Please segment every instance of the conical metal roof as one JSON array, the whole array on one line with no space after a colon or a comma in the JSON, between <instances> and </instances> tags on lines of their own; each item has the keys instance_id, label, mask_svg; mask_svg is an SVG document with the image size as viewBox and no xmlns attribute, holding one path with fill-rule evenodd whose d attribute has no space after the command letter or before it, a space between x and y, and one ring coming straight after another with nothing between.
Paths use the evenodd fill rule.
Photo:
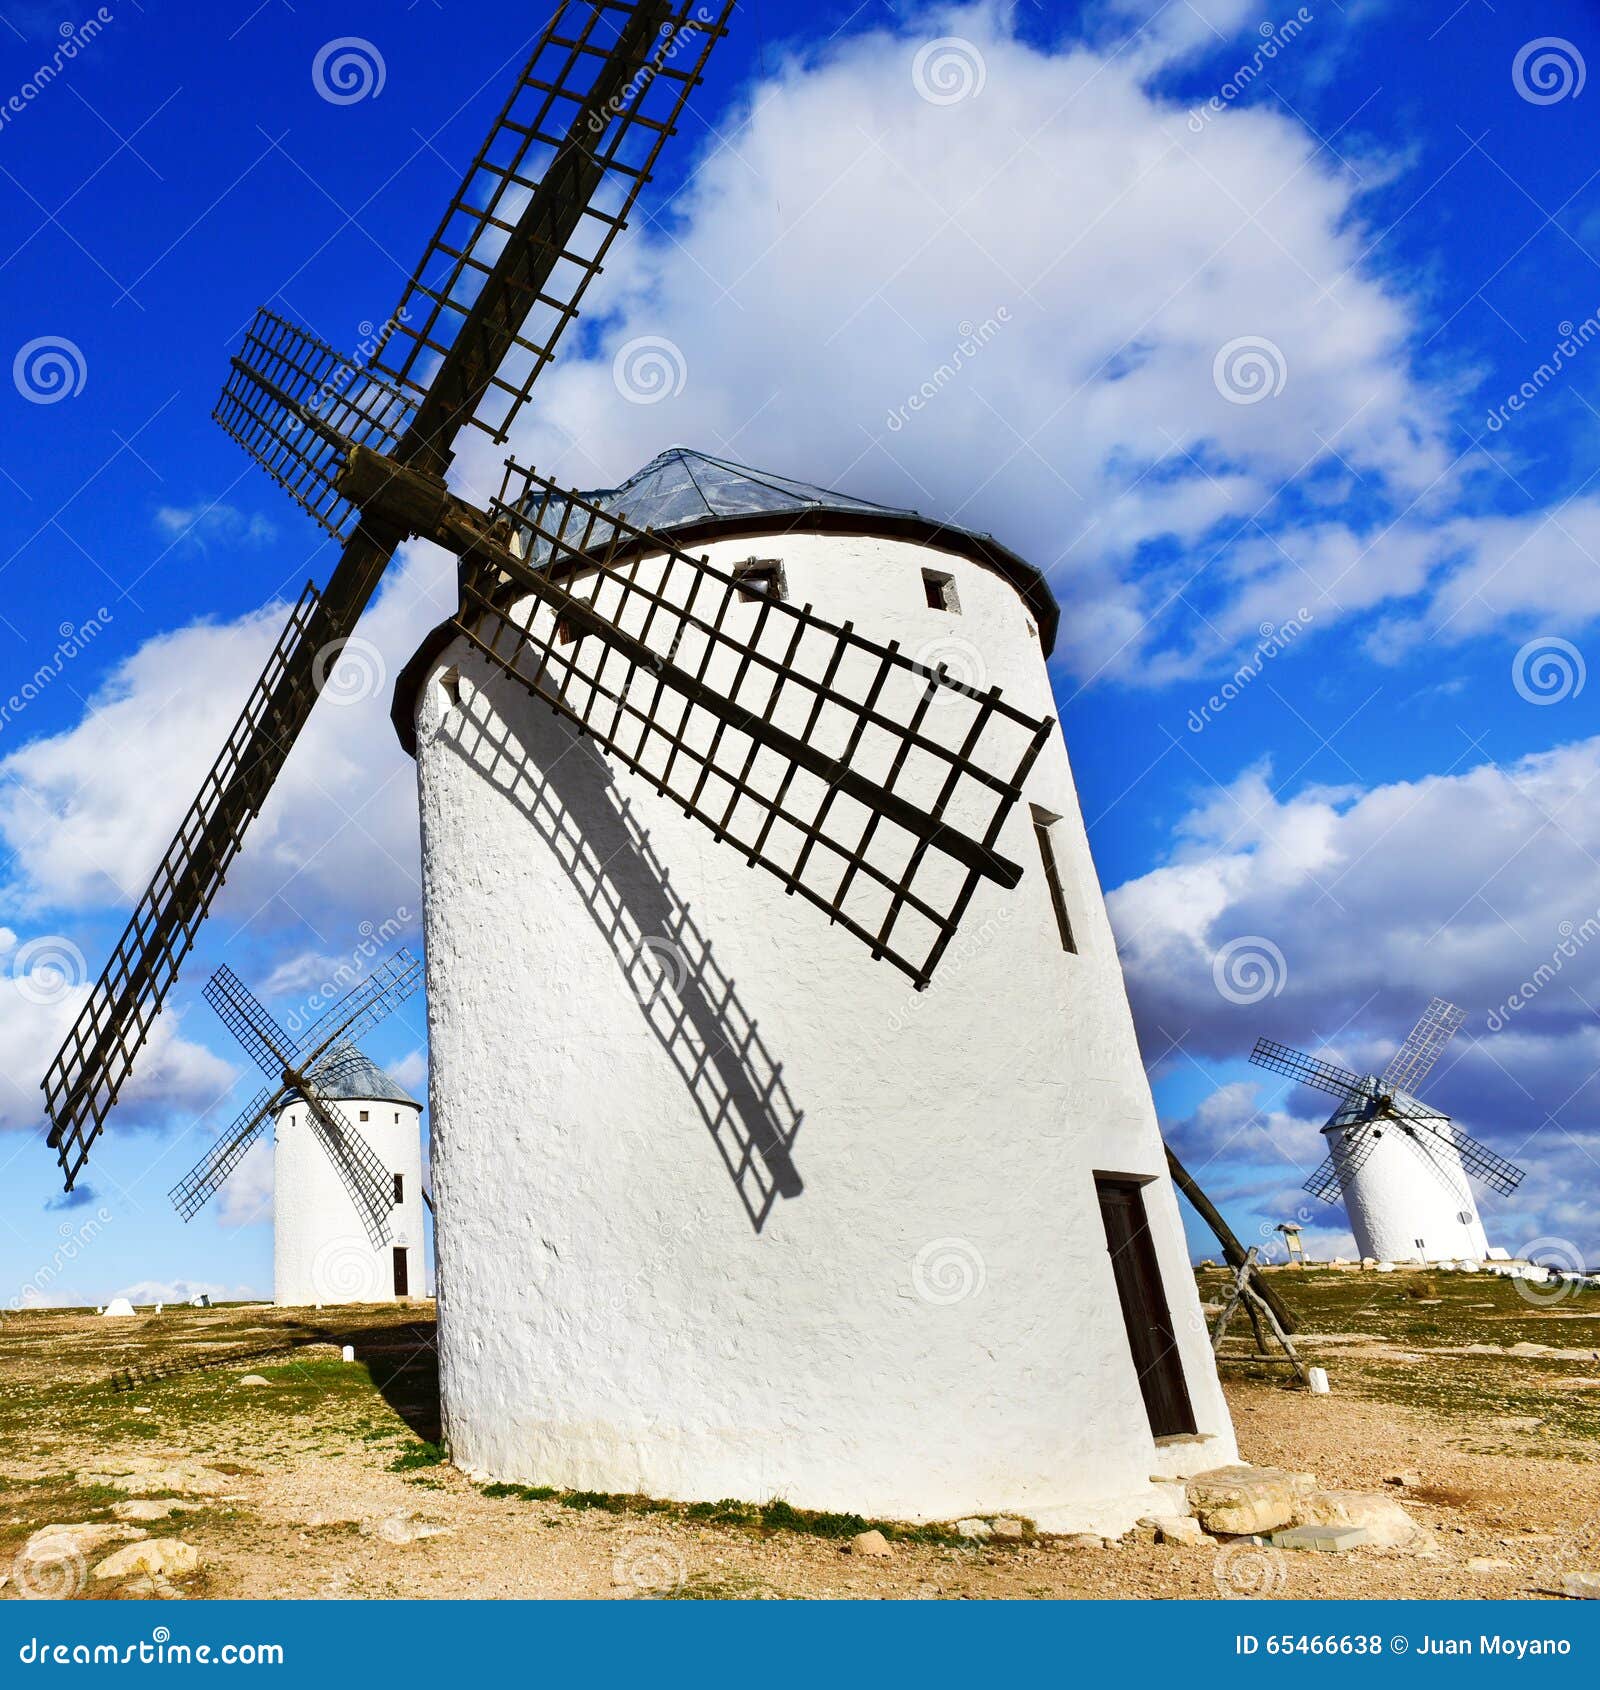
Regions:
<instances>
[{"instance_id":1,"label":"conical metal roof","mask_svg":"<svg viewBox=\"0 0 1600 1690\"><path fill-rule=\"evenodd\" d=\"M357 1100L394 1102L420 1109L422 1105L408 1094L388 1073L372 1061L354 1045L342 1043L334 1046L318 1064L313 1073L322 1095L334 1101Z\"/></svg>"}]
</instances>

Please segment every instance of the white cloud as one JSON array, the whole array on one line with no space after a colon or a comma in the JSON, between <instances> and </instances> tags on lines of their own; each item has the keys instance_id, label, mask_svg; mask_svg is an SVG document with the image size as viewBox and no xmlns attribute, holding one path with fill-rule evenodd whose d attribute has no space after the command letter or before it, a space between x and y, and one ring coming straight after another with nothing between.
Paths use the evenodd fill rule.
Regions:
<instances>
[{"instance_id":1,"label":"white cloud","mask_svg":"<svg viewBox=\"0 0 1600 1690\"><path fill-rule=\"evenodd\" d=\"M1165 8L1134 51L1068 41L1050 51L1017 38L1000 7L924 10L906 32L871 31L784 59L723 130L667 219L620 246L601 330L581 357L572 346L546 376L515 441L520 457L581 485L610 485L674 439L990 530L1047 570L1067 603L1063 640L1073 667L1157 681L1202 666L1310 600L1323 626L1427 585L1426 522L1456 484L1445 440L1447 402L1410 371L1414 306L1366 265L1357 191L1305 129L1274 106L1233 107L1194 135L1181 108L1150 91L1152 74L1212 31L1192 8ZM918 45L934 33L969 39L985 63L982 92L949 105L920 98L910 70ZM620 397L612 361L627 342L654 334L675 344L687 374L681 393L648 405ZM1281 393L1262 403L1230 403L1213 380L1218 351L1236 339L1262 342L1283 376ZM1364 498L1418 505L1410 528L1362 556L1371 531L1339 517L1354 471ZM469 445L460 475L480 492L498 479L498 451ZM1320 540L1283 542L1319 497ZM1250 552L1220 542L1257 511ZM964 327L997 327L963 360ZM901 408L930 379L939 390L913 415ZM1211 8L1226 29L1243 14L1232 4Z\"/></svg>"},{"instance_id":2,"label":"white cloud","mask_svg":"<svg viewBox=\"0 0 1600 1690\"><path fill-rule=\"evenodd\" d=\"M193 507L160 506L154 516L156 529L175 544L192 545L203 551L213 544L257 548L269 544L277 535L277 525L260 512L246 513L229 504L217 502Z\"/></svg>"},{"instance_id":3,"label":"white cloud","mask_svg":"<svg viewBox=\"0 0 1600 1690\"><path fill-rule=\"evenodd\" d=\"M239 1284L232 1287L213 1281L190 1281L182 1278L173 1280L141 1280L112 1292L111 1297L124 1297L137 1307L160 1302L169 1305L183 1304L202 1294L209 1296L213 1302L262 1300L262 1294L247 1285Z\"/></svg>"},{"instance_id":4,"label":"white cloud","mask_svg":"<svg viewBox=\"0 0 1600 1690\"><path fill-rule=\"evenodd\" d=\"M14 859L0 902L21 910L127 908L140 892L215 756L284 622L285 607L273 604L232 622L199 622L149 640L116 666L74 728L26 743L0 762L0 842ZM396 741L387 713L394 676L426 629L454 609L453 563L431 547L414 546L391 575L345 657L353 696L330 686L251 833L217 908L222 933L256 922L311 921L318 937L341 941L361 919L387 920L399 906L417 909L417 844L413 768Z\"/></svg>"},{"instance_id":5,"label":"white cloud","mask_svg":"<svg viewBox=\"0 0 1600 1690\"><path fill-rule=\"evenodd\" d=\"M1600 739L1589 739L1502 764L1484 763L1447 775L1371 787L1275 794L1264 766L1195 805L1182 821L1172 860L1111 892L1108 898L1148 1059L1178 1069L1185 1059L1242 1061L1261 1033L1316 1051L1359 1072L1377 1072L1434 994L1468 1009L1470 1020L1423 1089L1468 1128L1530 1171L1515 1199L1487 1199L1492 1231L1576 1233L1600 1254L1600 1216L1580 1197L1600 1174L1600 1136L1591 1125L1600 1096L1600 901L1595 870L1600 861ZM1266 1155L1243 1153L1253 1134L1308 1168L1319 1159L1300 1119L1270 1114L1228 1143L1224 1122L1251 1121L1262 1098L1274 1109L1282 1087L1264 1077L1253 1088L1235 1089L1181 1128L1208 1158L1271 1167ZM1257 977L1235 979L1231 998L1218 984L1219 956L1236 940L1284 960Z\"/></svg>"},{"instance_id":6,"label":"white cloud","mask_svg":"<svg viewBox=\"0 0 1600 1690\"><path fill-rule=\"evenodd\" d=\"M0 972L0 1130L37 1130L44 1121L43 1098L39 1086L49 1054L55 1051L87 997L89 987L80 978L57 994L49 981L44 1000L29 976ZM127 1127L164 1123L172 1116L194 1116L211 1108L233 1085L236 1071L201 1046L181 1036L181 1021L172 1014L158 1020L135 1074L119 1101L117 1123Z\"/></svg>"}]
</instances>

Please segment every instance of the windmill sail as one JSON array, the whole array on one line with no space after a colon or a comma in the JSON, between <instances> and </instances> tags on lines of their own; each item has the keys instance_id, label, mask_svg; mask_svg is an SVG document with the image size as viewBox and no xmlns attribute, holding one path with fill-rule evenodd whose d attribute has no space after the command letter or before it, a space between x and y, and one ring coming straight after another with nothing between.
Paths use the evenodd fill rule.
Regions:
<instances>
[{"instance_id":1,"label":"windmill sail","mask_svg":"<svg viewBox=\"0 0 1600 1690\"><path fill-rule=\"evenodd\" d=\"M1360 1095L1366 1087L1363 1079L1349 1070L1310 1056L1280 1042L1263 1037L1258 1040L1249 1060L1253 1064L1338 1096Z\"/></svg>"},{"instance_id":2,"label":"windmill sail","mask_svg":"<svg viewBox=\"0 0 1600 1690\"><path fill-rule=\"evenodd\" d=\"M259 1091L228 1129L168 1194L184 1221L191 1219L228 1178L265 1127L287 1093L282 1089L265 1088Z\"/></svg>"},{"instance_id":3,"label":"windmill sail","mask_svg":"<svg viewBox=\"0 0 1600 1690\"><path fill-rule=\"evenodd\" d=\"M1404 1092L1414 1093L1432 1069L1445 1048L1466 1019L1465 1011L1443 999L1435 997L1386 1068L1379 1086L1386 1093Z\"/></svg>"},{"instance_id":4,"label":"windmill sail","mask_svg":"<svg viewBox=\"0 0 1600 1690\"><path fill-rule=\"evenodd\" d=\"M309 1119L375 1245L385 1241L392 1199L389 1172L327 1092L338 1088L347 1071L364 1072L369 1066L352 1041L373 1028L420 986L422 966L403 948L327 1011L301 1040L292 1039L226 964L214 973L203 995L260 1068L279 1079L279 1086L259 1092L243 1114L169 1194L183 1219L190 1220L228 1177L270 1117L297 1095L307 1103Z\"/></svg>"},{"instance_id":5,"label":"windmill sail","mask_svg":"<svg viewBox=\"0 0 1600 1690\"><path fill-rule=\"evenodd\" d=\"M537 573L504 548L479 544L476 561L502 566L464 571L459 627L476 650L738 850L923 985L937 963L981 878L1014 886L1022 871L997 851L996 838L1053 723L1016 710L994 688L980 691L795 605L742 588L739 581L535 474L512 467L490 514L545 563Z\"/></svg>"},{"instance_id":6,"label":"windmill sail","mask_svg":"<svg viewBox=\"0 0 1600 1690\"><path fill-rule=\"evenodd\" d=\"M502 390L501 429L526 398L654 163L727 20L731 0L713 17L660 3L566 3L541 37L510 101L448 211L395 318L393 381L386 389L381 359L370 372L377 391L390 394L379 410L367 399L352 402L363 426L390 433L400 424L393 389L418 403L394 452L396 459L442 473L454 439L492 385ZM43 1082L49 1134L70 1190L121 1089L231 862L309 715L320 680L363 612L403 533L373 518L356 525L321 596L308 587L235 729ZM282 415L256 406L237 366L219 409L236 437L324 523L343 532L350 516L328 497L326 441L305 386L332 351L296 330L279 339L260 318L252 370L291 402L279 408L308 423L297 449ZM603 235L588 259L573 241L595 198L620 183L616 210L596 208ZM520 100L551 98L545 119L529 124ZM538 148L552 148L546 175L534 183L529 163ZM533 362L502 377L499 365L519 350ZM451 220L459 217L477 230L463 246ZM525 335L525 322L536 312L551 313ZM277 357L291 387L272 379ZM499 182L485 200L482 182Z\"/></svg>"}]
</instances>

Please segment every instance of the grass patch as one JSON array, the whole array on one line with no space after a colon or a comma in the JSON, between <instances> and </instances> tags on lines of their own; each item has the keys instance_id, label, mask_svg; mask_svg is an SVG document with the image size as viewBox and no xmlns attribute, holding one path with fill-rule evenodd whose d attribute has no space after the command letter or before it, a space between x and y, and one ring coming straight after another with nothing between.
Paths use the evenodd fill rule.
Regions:
<instances>
[{"instance_id":1,"label":"grass patch","mask_svg":"<svg viewBox=\"0 0 1600 1690\"><path fill-rule=\"evenodd\" d=\"M951 1523L916 1524L873 1519L856 1514L798 1509L779 1497L759 1505L733 1499L685 1504L633 1494L606 1493L496 1482L479 1487L485 1497L547 1502L576 1511L599 1511L619 1515L656 1515L687 1523L714 1525L763 1533L788 1532L837 1542L874 1528L889 1539L900 1542L944 1546L975 1547L975 1540L962 1536ZM1025 1521L1022 1539L983 1539L985 1549L1015 1547L1036 1535L1031 1521Z\"/></svg>"},{"instance_id":2,"label":"grass patch","mask_svg":"<svg viewBox=\"0 0 1600 1690\"><path fill-rule=\"evenodd\" d=\"M406 1471L435 1466L447 1461L447 1452L441 1443L422 1441L411 1447L402 1451L390 1465L392 1471Z\"/></svg>"}]
</instances>

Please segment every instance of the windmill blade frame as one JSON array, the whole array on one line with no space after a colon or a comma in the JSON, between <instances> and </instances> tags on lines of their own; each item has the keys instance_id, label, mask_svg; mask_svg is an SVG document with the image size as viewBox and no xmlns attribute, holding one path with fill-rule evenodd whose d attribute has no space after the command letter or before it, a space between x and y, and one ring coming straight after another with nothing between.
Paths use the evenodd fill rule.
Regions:
<instances>
[{"instance_id":1,"label":"windmill blade frame","mask_svg":"<svg viewBox=\"0 0 1600 1690\"><path fill-rule=\"evenodd\" d=\"M72 1189L235 856L311 711L322 679L358 621L404 533L363 512L322 594L308 586L226 744L42 1082L49 1125L46 1137ZM518 337L587 207L587 198L607 181L606 168L623 174L619 134L603 167L578 168L579 146L557 179L532 194L448 343L415 340L416 355L403 358L399 391L424 395L419 359L443 352L441 365L394 453L439 473L448 463L454 438ZM642 36L665 20L688 21L661 1L583 0L614 21L625 19L584 115L600 118L602 138L610 119L640 108L631 104L663 73L634 63ZM271 426L254 435L241 414L231 417L252 455L325 523L343 521L324 500L329 461L317 441L343 448L345 439L303 397L291 397L308 432L297 454ZM599 264L595 258L561 297L553 328L535 345L535 368L518 382L503 427L530 390ZM725 27L732 0L725 0L694 61L692 77L674 70L675 102L647 155L651 167ZM288 362L306 382L332 349L288 325L295 354ZM478 158L485 167L498 139L518 130L513 112L521 81ZM470 190L471 172L425 254L447 252L446 227ZM566 0L522 77L538 90L538 56L576 0ZM645 167L625 176L629 208L650 172ZM374 356L367 379L383 381L382 356ZM407 294L429 292L420 269ZM405 300L388 328L404 332ZM279 351L291 341L262 340L262 349ZM618 216L603 241L607 246L624 222Z\"/></svg>"},{"instance_id":2,"label":"windmill blade frame","mask_svg":"<svg viewBox=\"0 0 1600 1690\"><path fill-rule=\"evenodd\" d=\"M238 851L248 824L259 812L316 699L320 680L388 556L358 533L324 594L308 583L220 753L41 1084L51 1125L47 1137L71 1188L117 1097Z\"/></svg>"},{"instance_id":3,"label":"windmill blade frame","mask_svg":"<svg viewBox=\"0 0 1600 1690\"><path fill-rule=\"evenodd\" d=\"M1406 1116L1454 1150L1464 1170L1498 1195L1510 1196L1525 1178L1526 1172L1484 1143L1454 1126L1448 1117L1418 1113Z\"/></svg>"},{"instance_id":4,"label":"windmill blade frame","mask_svg":"<svg viewBox=\"0 0 1600 1690\"><path fill-rule=\"evenodd\" d=\"M334 1101L321 1094L312 1081L291 1088L290 1097L299 1096L307 1105L309 1122L327 1154L354 1205L373 1246L381 1246L389 1238L389 1215L393 1207L389 1173L367 1142Z\"/></svg>"},{"instance_id":5,"label":"windmill blade frame","mask_svg":"<svg viewBox=\"0 0 1600 1690\"><path fill-rule=\"evenodd\" d=\"M444 443L469 422L501 443L634 206L703 71L712 46L726 33L733 0L723 0L718 10L680 0L625 4L617 0L564 0L537 45L417 266L372 361L372 370L418 398L417 434ZM615 210L600 210L596 196L613 180L621 190ZM587 217L596 229L592 250L572 245ZM492 394L501 408L487 419L478 415L479 406ZM675 64L683 41L699 37L685 64ZM501 369L509 356L525 367L510 380ZM617 29L609 45L594 38L603 26ZM541 327L530 336L527 323L542 312ZM437 358L440 368L428 375L423 366Z\"/></svg>"},{"instance_id":6,"label":"windmill blade frame","mask_svg":"<svg viewBox=\"0 0 1600 1690\"><path fill-rule=\"evenodd\" d=\"M809 610L741 587L739 580L535 473L508 463L505 484L486 517L445 495L426 533L465 557L457 628L479 654L759 866L925 987L981 879L1014 887L1023 871L997 850L998 835L1055 723L1008 705L997 687L982 692ZM358 483L383 471L358 448L343 479ZM546 556L537 570L526 559L530 548Z\"/></svg>"},{"instance_id":7,"label":"windmill blade frame","mask_svg":"<svg viewBox=\"0 0 1600 1690\"><path fill-rule=\"evenodd\" d=\"M321 1057L338 1043L352 1044L378 1025L421 986L424 975L423 964L403 946L313 1023L294 1048L300 1065L314 1072Z\"/></svg>"},{"instance_id":8,"label":"windmill blade frame","mask_svg":"<svg viewBox=\"0 0 1600 1690\"><path fill-rule=\"evenodd\" d=\"M331 536L347 540L360 514L337 490L336 473L351 443L357 442L387 454L396 451L415 417L416 401L307 331L262 306L247 333L212 415L226 433Z\"/></svg>"},{"instance_id":9,"label":"windmill blade frame","mask_svg":"<svg viewBox=\"0 0 1600 1690\"><path fill-rule=\"evenodd\" d=\"M1257 1041L1249 1060L1252 1064L1296 1080L1300 1083L1343 1097L1362 1095L1366 1089L1365 1080L1353 1072L1305 1053L1278 1041L1261 1036Z\"/></svg>"},{"instance_id":10,"label":"windmill blade frame","mask_svg":"<svg viewBox=\"0 0 1600 1690\"><path fill-rule=\"evenodd\" d=\"M1444 999L1435 996L1396 1052L1380 1078L1380 1089L1387 1093L1403 1092L1414 1093L1435 1065L1452 1038L1466 1020L1466 1011Z\"/></svg>"},{"instance_id":11,"label":"windmill blade frame","mask_svg":"<svg viewBox=\"0 0 1600 1690\"><path fill-rule=\"evenodd\" d=\"M189 1221L222 1185L246 1154L288 1092L287 1087L269 1088L260 1090L230 1126L167 1195L184 1221Z\"/></svg>"},{"instance_id":12,"label":"windmill blade frame","mask_svg":"<svg viewBox=\"0 0 1600 1690\"><path fill-rule=\"evenodd\" d=\"M204 998L262 1071L273 1077L281 1076L290 1065L295 1053L295 1043L226 964L214 971L204 990Z\"/></svg>"}]
</instances>

